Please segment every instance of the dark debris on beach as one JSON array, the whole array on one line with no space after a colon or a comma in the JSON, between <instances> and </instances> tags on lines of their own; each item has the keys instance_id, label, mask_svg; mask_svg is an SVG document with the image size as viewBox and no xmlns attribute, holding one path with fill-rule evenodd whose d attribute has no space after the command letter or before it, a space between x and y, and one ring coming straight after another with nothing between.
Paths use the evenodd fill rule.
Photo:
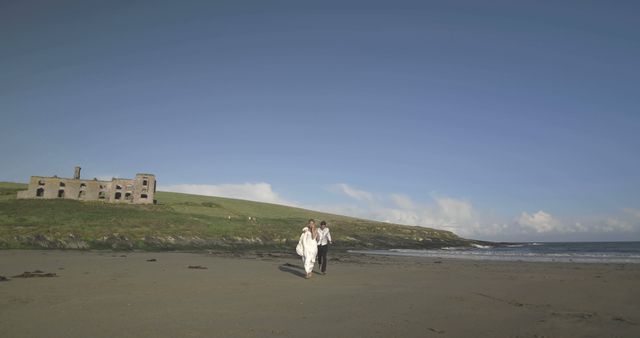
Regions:
<instances>
[{"instance_id":1,"label":"dark debris on beach","mask_svg":"<svg viewBox=\"0 0 640 338\"><path fill-rule=\"evenodd\" d=\"M188 268L191 269L208 269L207 267L199 265L189 265Z\"/></svg>"},{"instance_id":2,"label":"dark debris on beach","mask_svg":"<svg viewBox=\"0 0 640 338\"><path fill-rule=\"evenodd\" d=\"M11 278L26 278L45 277L57 277L59 276L55 273L46 273L42 271L38 270L36 270L32 272L26 271L19 275L14 276Z\"/></svg>"}]
</instances>

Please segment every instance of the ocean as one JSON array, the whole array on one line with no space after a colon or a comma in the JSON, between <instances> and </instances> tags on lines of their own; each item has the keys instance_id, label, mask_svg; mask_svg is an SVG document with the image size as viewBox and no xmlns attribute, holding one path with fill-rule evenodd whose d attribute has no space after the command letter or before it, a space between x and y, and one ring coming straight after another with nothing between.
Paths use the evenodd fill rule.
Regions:
<instances>
[{"instance_id":1,"label":"ocean","mask_svg":"<svg viewBox=\"0 0 640 338\"><path fill-rule=\"evenodd\" d=\"M447 247L442 249L424 250L401 249L379 250L353 250L349 252L367 254L401 256L456 259L486 260L499 261L513 261L583 263L640 263L640 242L536 242L532 243L521 243L504 246L486 246L476 245L472 248Z\"/></svg>"}]
</instances>

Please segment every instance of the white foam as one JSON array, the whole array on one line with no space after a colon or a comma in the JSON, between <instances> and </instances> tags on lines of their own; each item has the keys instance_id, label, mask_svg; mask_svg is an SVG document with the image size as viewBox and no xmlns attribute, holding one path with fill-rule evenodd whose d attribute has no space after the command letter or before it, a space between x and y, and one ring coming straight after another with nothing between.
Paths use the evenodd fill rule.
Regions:
<instances>
[{"instance_id":1,"label":"white foam","mask_svg":"<svg viewBox=\"0 0 640 338\"><path fill-rule=\"evenodd\" d=\"M356 253L378 255L405 256L456 259L480 260L501 261L515 261L548 262L583 263L640 263L640 255L635 254L607 253L544 253L522 252L502 252L472 249L446 248L442 248L445 250L422 250L402 249L380 250L352 250L348 252Z\"/></svg>"},{"instance_id":2,"label":"white foam","mask_svg":"<svg viewBox=\"0 0 640 338\"><path fill-rule=\"evenodd\" d=\"M470 245L474 246L472 247L483 249L488 249L493 247L491 246L486 245L474 244L476 243Z\"/></svg>"}]
</instances>

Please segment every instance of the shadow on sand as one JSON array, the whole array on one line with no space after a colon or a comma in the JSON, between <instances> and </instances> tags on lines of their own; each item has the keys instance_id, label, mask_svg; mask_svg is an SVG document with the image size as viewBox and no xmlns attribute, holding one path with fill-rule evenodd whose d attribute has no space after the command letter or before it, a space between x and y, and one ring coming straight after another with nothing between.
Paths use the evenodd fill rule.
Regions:
<instances>
[{"instance_id":1,"label":"shadow on sand","mask_svg":"<svg viewBox=\"0 0 640 338\"><path fill-rule=\"evenodd\" d=\"M279 269L280 271L287 272L302 278L305 278L306 274L305 275L304 267L301 266L288 263L285 263L281 265L280 264Z\"/></svg>"}]
</instances>

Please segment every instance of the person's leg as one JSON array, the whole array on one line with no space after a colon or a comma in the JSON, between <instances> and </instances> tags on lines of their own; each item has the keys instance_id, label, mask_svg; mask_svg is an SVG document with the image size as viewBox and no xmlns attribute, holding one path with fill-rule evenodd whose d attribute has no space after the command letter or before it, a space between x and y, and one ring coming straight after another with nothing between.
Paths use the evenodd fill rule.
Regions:
<instances>
[{"instance_id":1,"label":"person's leg","mask_svg":"<svg viewBox=\"0 0 640 338\"><path fill-rule=\"evenodd\" d=\"M322 253L322 246L320 245L318 245L317 257L316 259L319 265L320 266L321 266L323 262Z\"/></svg>"},{"instance_id":2,"label":"person's leg","mask_svg":"<svg viewBox=\"0 0 640 338\"><path fill-rule=\"evenodd\" d=\"M322 254L322 259L321 272L324 273L326 272L327 261L328 245L324 245L323 247Z\"/></svg>"},{"instance_id":3,"label":"person's leg","mask_svg":"<svg viewBox=\"0 0 640 338\"><path fill-rule=\"evenodd\" d=\"M324 273L327 269L327 249L328 245L321 245L318 249L318 256L320 260L318 262L319 268L320 266L320 271Z\"/></svg>"}]
</instances>

